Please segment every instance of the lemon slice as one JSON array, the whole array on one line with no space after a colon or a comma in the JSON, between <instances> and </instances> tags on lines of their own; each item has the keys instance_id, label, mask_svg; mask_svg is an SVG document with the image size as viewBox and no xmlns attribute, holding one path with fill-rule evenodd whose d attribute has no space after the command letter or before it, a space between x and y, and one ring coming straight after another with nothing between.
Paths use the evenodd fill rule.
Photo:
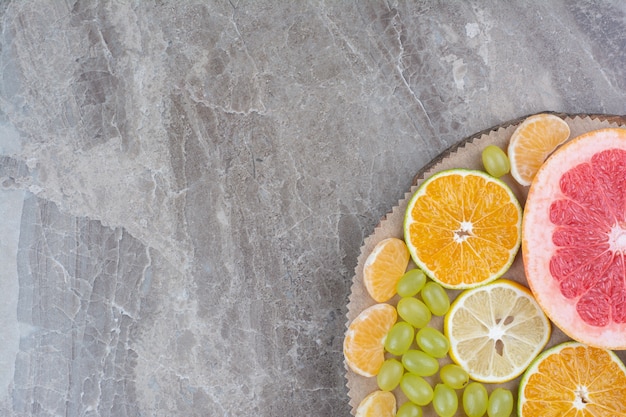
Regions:
<instances>
[{"instance_id":1,"label":"lemon slice","mask_svg":"<svg viewBox=\"0 0 626 417\"><path fill-rule=\"evenodd\" d=\"M513 379L522 374L547 343L551 332L549 321L528 289L512 281L500 279L492 283L465 291L459 295L452 305L444 320L444 332L450 342L450 357L467 371L472 379L482 382L493 383L502 383Z\"/></svg>"}]
</instances>

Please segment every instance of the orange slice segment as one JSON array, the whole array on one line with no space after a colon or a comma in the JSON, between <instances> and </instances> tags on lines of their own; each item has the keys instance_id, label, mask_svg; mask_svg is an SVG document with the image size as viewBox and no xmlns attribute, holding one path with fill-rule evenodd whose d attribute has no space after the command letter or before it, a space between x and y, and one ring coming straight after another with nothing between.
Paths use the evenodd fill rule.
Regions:
<instances>
[{"instance_id":1,"label":"orange slice segment","mask_svg":"<svg viewBox=\"0 0 626 417\"><path fill-rule=\"evenodd\" d=\"M364 263L363 278L365 287L372 298L379 303L389 301L396 293L396 287L398 282L406 270L410 256L406 245L403 240L396 238L388 238L379 242L374 248Z\"/></svg>"},{"instance_id":2,"label":"orange slice segment","mask_svg":"<svg viewBox=\"0 0 626 417\"><path fill-rule=\"evenodd\" d=\"M383 391L374 391L365 397L358 406L356 412L355 417L394 417L396 414L396 399L394 393Z\"/></svg>"},{"instance_id":3,"label":"orange slice segment","mask_svg":"<svg viewBox=\"0 0 626 417\"><path fill-rule=\"evenodd\" d=\"M510 140L508 148L508 155L511 166L511 174L516 181L522 185L527 186L531 184L532 180L542 164L555 149L569 138L570 128L564 120L554 115L548 114L537 114L529 117L516 128Z\"/></svg>"},{"instance_id":4,"label":"orange slice segment","mask_svg":"<svg viewBox=\"0 0 626 417\"><path fill-rule=\"evenodd\" d=\"M575 342L566 342L550 349L540 355L524 374L519 387L518 413L519 417L551 417L574 416L614 417L626 415L626 368L613 351L588 346Z\"/></svg>"},{"instance_id":5,"label":"orange slice segment","mask_svg":"<svg viewBox=\"0 0 626 417\"><path fill-rule=\"evenodd\" d=\"M444 320L444 332L450 342L450 355L453 360L467 371L472 379L482 382L501 383L511 380L522 374L547 343L551 333L550 323L528 289L512 281L500 279L491 284L463 291L453 303Z\"/></svg>"},{"instance_id":6,"label":"orange slice segment","mask_svg":"<svg viewBox=\"0 0 626 417\"><path fill-rule=\"evenodd\" d=\"M404 237L412 259L425 273L445 287L454 289L471 288L494 280L506 272L512 263L520 246L522 213L520 204L508 186L503 182L481 171L453 169L438 173L423 182L409 201L404 220Z\"/></svg>"},{"instance_id":7,"label":"orange slice segment","mask_svg":"<svg viewBox=\"0 0 626 417\"><path fill-rule=\"evenodd\" d=\"M384 354L384 341L387 334L397 319L397 313L395 308L388 304L375 304L361 312L353 321L349 326L344 340L343 351L346 363L351 370L360 375L367 377L371 377L377 375L385 359Z\"/></svg>"}]
</instances>

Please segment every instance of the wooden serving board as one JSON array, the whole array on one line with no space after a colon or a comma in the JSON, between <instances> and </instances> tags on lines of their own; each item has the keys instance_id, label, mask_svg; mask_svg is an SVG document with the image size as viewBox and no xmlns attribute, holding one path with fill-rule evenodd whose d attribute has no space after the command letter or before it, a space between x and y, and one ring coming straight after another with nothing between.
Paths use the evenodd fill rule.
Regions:
<instances>
[{"instance_id":1,"label":"wooden serving board","mask_svg":"<svg viewBox=\"0 0 626 417\"><path fill-rule=\"evenodd\" d=\"M445 151L416 173L410 189L406 192L405 197L383 217L373 233L364 240L358 259L349 299L346 326L364 309L376 303L368 294L362 282L363 266L367 257L378 242L389 237L403 238L402 225L407 204L412 194L423 181L434 174L443 170L455 168L482 169L481 153L485 146L493 144L506 150L510 137L517 126L528 116L524 116L475 134L462 140ZM566 114L549 112L567 121L571 131L570 138L574 138L589 131L609 127L626 127L626 116L591 114ZM365 378L354 373L346 366L346 373L349 401L354 416L357 407L365 396L377 389L376 378ZM527 287L520 250L513 264L504 277L521 283ZM509 174L500 179L509 185L523 206L526 200L528 188L517 184ZM489 392L499 386L511 389L516 400L520 377L503 384L485 384ZM550 347L570 339L553 325L551 337L546 348ZM441 330L443 326L443 318L434 316L429 325ZM431 405L423 407L424 417L437 417ZM394 392L400 406L407 399L398 387ZM461 292L449 290L449 296L452 301ZM626 351L619 351L618 356L626 363ZM464 416L460 401L456 416ZM395 306L400 297L396 296L388 302ZM427 379L433 384L438 380L436 375ZM447 358L439 361L441 365L451 361ZM411 261L409 268L416 267Z\"/></svg>"}]
</instances>

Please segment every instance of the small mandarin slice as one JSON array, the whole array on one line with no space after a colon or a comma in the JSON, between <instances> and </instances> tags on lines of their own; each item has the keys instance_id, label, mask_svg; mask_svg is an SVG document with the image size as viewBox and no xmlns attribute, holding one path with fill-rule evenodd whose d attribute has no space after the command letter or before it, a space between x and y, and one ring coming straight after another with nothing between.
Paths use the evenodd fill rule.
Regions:
<instances>
[{"instance_id":1,"label":"small mandarin slice","mask_svg":"<svg viewBox=\"0 0 626 417\"><path fill-rule=\"evenodd\" d=\"M388 238L379 242L374 248L364 263L363 278L364 284L368 292L373 299L380 303L385 302L392 298L396 293L396 288L397 284L404 274L408 265L410 256L408 250L404 241L397 238Z\"/></svg>"},{"instance_id":2,"label":"small mandarin slice","mask_svg":"<svg viewBox=\"0 0 626 417\"><path fill-rule=\"evenodd\" d=\"M384 341L389 331L395 323L397 319L397 313L395 308L391 305L382 303L383 304L376 304L362 311L352 322L349 326L344 339L343 352L346 363L351 370L360 375L367 377L371 377L377 375L385 359L384 352Z\"/></svg>"},{"instance_id":3,"label":"small mandarin slice","mask_svg":"<svg viewBox=\"0 0 626 417\"><path fill-rule=\"evenodd\" d=\"M545 160L555 149L570 137L570 128L564 120L554 115L548 114L538 114L526 118L515 130L510 140L507 153L510 161L511 174L516 181L522 185L528 186Z\"/></svg>"},{"instance_id":4,"label":"small mandarin slice","mask_svg":"<svg viewBox=\"0 0 626 417\"><path fill-rule=\"evenodd\" d=\"M374 391L366 396L361 402L357 408L355 417L394 417L396 414L396 399L394 394L390 392L380 391Z\"/></svg>"}]
</instances>

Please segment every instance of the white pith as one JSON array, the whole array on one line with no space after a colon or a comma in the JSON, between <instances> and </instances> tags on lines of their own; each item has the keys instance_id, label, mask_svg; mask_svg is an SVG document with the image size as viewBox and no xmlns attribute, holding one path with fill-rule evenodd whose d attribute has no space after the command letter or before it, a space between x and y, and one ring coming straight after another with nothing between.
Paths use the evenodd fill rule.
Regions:
<instances>
[{"instance_id":1,"label":"white pith","mask_svg":"<svg viewBox=\"0 0 626 417\"><path fill-rule=\"evenodd\" d=\"M621 224L615 224L610 231L608 236L609 240L610 250L614 253L626 253L626 229L625 225Z\"/></svg>"}]
</instances>

